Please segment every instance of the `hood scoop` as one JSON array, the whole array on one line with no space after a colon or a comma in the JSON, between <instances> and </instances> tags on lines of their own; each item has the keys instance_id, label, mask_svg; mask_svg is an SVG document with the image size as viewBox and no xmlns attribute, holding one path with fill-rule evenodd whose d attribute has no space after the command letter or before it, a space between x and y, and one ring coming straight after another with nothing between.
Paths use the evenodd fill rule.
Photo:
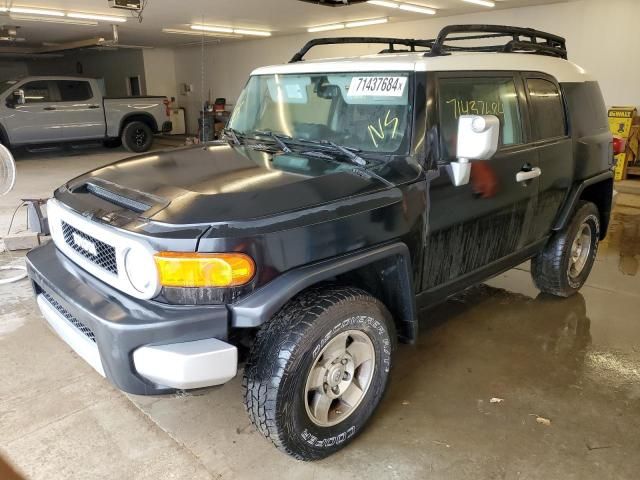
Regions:
<instances>
[{"instance_id":1,"label":"hood scoop","mask_svg":"<svg viewBox=\"0 0 640 480\"><path fill-rule=\"evenodd\" d=\"M168 206L170 202L166 199L160 197L136 190L127 188L99 178L93 178L74 190L74 193L87 193L117 206L134 212L140 214L147 213L146 218Z\"/></svg>"}]
</instances>

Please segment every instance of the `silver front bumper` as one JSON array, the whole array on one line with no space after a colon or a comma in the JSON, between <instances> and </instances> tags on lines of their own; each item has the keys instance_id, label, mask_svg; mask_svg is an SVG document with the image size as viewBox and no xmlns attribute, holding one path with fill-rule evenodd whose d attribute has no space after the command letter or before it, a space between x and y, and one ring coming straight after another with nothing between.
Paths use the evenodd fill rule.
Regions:
<instances>
[{"instance_id":1,"label":"silver front bumper","mask_svg":"<svg viewBox=\"0 0 640 480\"><path fill-rule=\"evenodd\" d=\"M223 384L232 379L237 374L237 348L220 340L214 339L206 339L195 341L153 346L143 346L133 351L133 360L135 371L141 376L160 386L178 389L191 389ZM100 375L105 376L104 370L97 343L72 322L76 319L68 318L50 302L44 294L38 294L37 303L43 316L49 325L75 352L95 369Z\"/></svg>"},{"instance_id":2,"label":"silver front bumper","mask_svg":"<svg viewBox=\"0 0 640 480\"><path fill-rule=\"evenodd\" d=\"M223 384L235 377L237 370L237 348L217 339L206 339L197 341L155 346L146 346L135 350L133 356L135 368L139 374L157 384L179 389L191 389Z\"/></svg>"}]
</instances>

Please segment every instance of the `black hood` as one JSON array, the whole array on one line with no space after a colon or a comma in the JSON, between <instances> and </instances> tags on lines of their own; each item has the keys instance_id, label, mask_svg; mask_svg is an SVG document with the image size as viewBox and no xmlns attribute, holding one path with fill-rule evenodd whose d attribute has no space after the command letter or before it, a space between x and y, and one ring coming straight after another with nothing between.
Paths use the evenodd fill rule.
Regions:
<instances>
[{"instance_id":1,"label":"black hood","mask_svg":"<svg viewBox=\"0 0 640 480\"><path fill-rule=\"evenodd\" d=\"M390 178L381 179L357 170L348 163L300 153L274 154L259 150L261 146L230 146L226 144L212 144L149 154L120 161L88 173L71 181L67 186L70 192L87 193L87 187L97 186L104 192L117 194L119 199L133 199L139 207L138 216L172 224L192 224L249 220L320 205L344 198L365 194L389 187L389 182L398 183L398 173L384 164L376 170L379 174ZM416 168L405 169L407 174L416 175Z\"/></svg>"}]
</instances>

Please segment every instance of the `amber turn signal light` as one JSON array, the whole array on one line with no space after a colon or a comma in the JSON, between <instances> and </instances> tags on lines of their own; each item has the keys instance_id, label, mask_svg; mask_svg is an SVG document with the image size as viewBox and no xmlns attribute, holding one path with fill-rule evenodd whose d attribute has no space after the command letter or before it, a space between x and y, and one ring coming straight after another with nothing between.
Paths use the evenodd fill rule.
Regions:
<instances>
[{"instance_id":1,"label":"amber turn signal light","mask_svg":"<svg viewBox=\"0 0 640 480\"><path fill-rule=\"evenodd\" d=\"M249 282L255 274L255 264L249 256L239 253L199 253L177 252L161 252L154 255L155 262L157 267L161 285L168 287L229 287L243 285Z\"/></svg>"}]
</instances>

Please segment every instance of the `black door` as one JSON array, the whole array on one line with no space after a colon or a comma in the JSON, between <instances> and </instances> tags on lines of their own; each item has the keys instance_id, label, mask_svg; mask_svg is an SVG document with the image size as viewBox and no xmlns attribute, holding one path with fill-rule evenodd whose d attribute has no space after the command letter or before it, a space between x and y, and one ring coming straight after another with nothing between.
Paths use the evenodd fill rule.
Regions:
<instances>
[{"instance_id":1,"label":"black door","mask_svg":"<svg viewBox=\"0 0 640 480\"><path fill-rule=\"evenodd\" d=\"M436 86L430 114L437 119L428 123L439 130L439 177L430 184L429 232L427 238L421 290L433 290L456 285L511 254L522 250L535 240L534 219L537 200L539 177L534 177L526 181L519 181L518 174L524 171L534 171L538 166L538 157L535 147L529 143L529 130L525 97L520 76L506 72L435 74ZM471 180L467 185L455 187L448 176L446 164L455 159L458 117L463 114L496 115L501 122L500 147L492 160L472 162Z\"/></svg>"},{"instance_id":2,"label":"black door","mask_svg":"<svg viewBox=\"0 0 640 480\"><path fill-rule=\"evenodd\" d=\"M539 200L536 210L536 223L535 227L536 237L543 238L551 231L552 225L571 188L573 177L573 152L572 141L568 134L565 107L560 89L555 79L549 76L539 73L530 73L523 76L529 106L529 110L532 139L538 153L541 172L539 187Z\"/></svg>"}]
</instances>

